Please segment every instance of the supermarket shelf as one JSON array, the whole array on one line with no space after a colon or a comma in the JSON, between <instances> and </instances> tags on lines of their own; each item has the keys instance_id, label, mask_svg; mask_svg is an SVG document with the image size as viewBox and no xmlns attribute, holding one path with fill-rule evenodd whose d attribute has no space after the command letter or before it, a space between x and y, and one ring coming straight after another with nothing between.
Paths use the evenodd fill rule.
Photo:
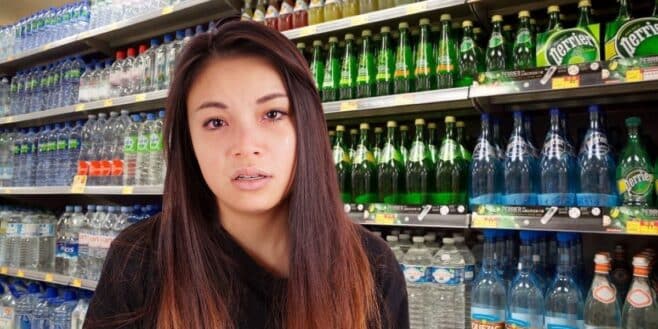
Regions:
<instances>
[{"instance_id":1,"label":"supermarket shelf","mask_svg":"<svg viewBox=\"0 0 658 329\"><path fill-rule=\"evenodd\" d=\"M0 267L0 274L18 278L26 279L67 286L89 290L95 290L98 282L96 281L81 279L54 273L43 272L5 267Z\"/></svg>"},{"instance_id":2,"label":"supermarket shelf","mask_svg":"<svg viewBox=\"0 0 658 329\"><path fill-rule=\"evenodd\" d=\"M44 187L9 187L0 189L0 195L67 195L72 194L95 195L162 195L163 191L163 186L82 186L77 188L69 186L46 186Z\"/></svg>"},{"instance_id":3,"label":"supermarket shelf","mask_svg":"<svg viewBox=\"0 0 658 329\"><path fill-rule=\"evenodd\" d=\"M410 20L416 14L426 14L429 12L466 5L464 0L428 0L410 4L345 18L328 22L282 32L289 39L296 39L316 37L331 33L342 32L367 25L371 27L376 24L398 19Z\"/></svg>"},{"instance_id":4,"label":"supermarket shelf","mask_svg":"<svg viewBox=\"0 0 658 329\"><path fill-rule=\"evenodd\" d=\"M468 228L469 222L469 217L466 207L461 205L445 206L410 206L396 205L374 204L346 204L345 211L352 220L363 225L392 225L397 226L420 227L461 228Z\"/></svg>"},{"instance_id":5,"label":"supermarket shelf","mask_svg":"<svg viewBox=\"0 0 658 329\"><path fill-rule=\"evenodd\" d=\"M23 67L35 65L45 61L52 61L59 57L87 51L92 49L105 50L140 40L182 27L208 21L219 16L236 12L229 5L228 1L218 0L188 0L178 4L151 11L142 15L91 30L53 42L17 55L0 60L0 73L9 73Z\"/></svg>"}]
</instances>

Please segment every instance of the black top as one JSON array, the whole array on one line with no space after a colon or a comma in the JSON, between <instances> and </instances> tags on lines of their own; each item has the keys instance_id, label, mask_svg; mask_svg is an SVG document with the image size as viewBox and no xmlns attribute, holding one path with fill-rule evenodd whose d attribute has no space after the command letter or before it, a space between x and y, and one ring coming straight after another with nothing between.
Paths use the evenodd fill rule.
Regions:
<instances>
[{"instance_id":1,"label":"black top","mask_svg":"<svg viewBox=\"0 0 658 329\"><path fill-rule=\"evenodd\" d=\"M155 328L158 300L157 282L160 273L154 266L157 217L134 225L123 231L113 242L106 259L104 269L89 308L84 329L111 328L127 328L132 329ZM280 316L279 310L273 308L285 293L286 279L276 277L259 265L231 238L229 234L218 226L221 246L225 248L229 256L242 268L241 275L236 278L243 291L239 299L238 314L234 314L238 329L272 329L272 320ZM385 242L359 226L359 231L373 271L380 306L383 329L409 329L408 305L405 281L397 261Z\"/></svg>"}]
</instances>

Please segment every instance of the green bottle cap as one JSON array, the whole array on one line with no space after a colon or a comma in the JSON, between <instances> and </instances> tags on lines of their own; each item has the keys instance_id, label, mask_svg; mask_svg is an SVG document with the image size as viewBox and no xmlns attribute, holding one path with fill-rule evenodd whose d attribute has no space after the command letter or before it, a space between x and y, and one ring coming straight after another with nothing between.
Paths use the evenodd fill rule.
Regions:
<instances>
[{"instance_id":1,"label":"green bottle cap","mask_svg":"<svg viewBox=\"0 0 658 329\"><path fill-rule=\"evenodd\" d=\"M474 26L473 25L472 21L468 20L464 20L462 23L462 28L470 27Z\"/></svg>"},{"instance_id":2,"label":"green bottle cap","mask_svg":"<svg viewBox=\"0 0 658 329\"><path fill-rule=\"evenodd\" d=\"M456 123L456 127L460 128L464 128L465 127L465 123L462 121L457 121Z\"/></svg>"},{"instance_id":3,"label":"green bottle cap","mask_svg":"<svg viewBox=\"0 0 658 329\"><path fill-rule=\"evenodd\" d=\"M387 128L393 128L397 127L397 122L395 121L388 121L387 124Z\"/></svg>"},{"instance_id":4,"label":"green bottle cap","mask_svg":"<svg viewBox=\"0 0 658 329\"><path fill-rule=\"evenodd\" d=\"M400 131L408 131L409 129L407 125L401 125L400 127Z\"/></svg>"},{"instance_id":5,"label":"green bottle cap","mask_svg":"<svg viewBox=\"0 0 658 329\"><path fill-rule=\"evenodd\" d=\"M481 28L479 27L474 27L473 29L473 33L476 34L481 34L482 32Z\"/></svg>"},{"instance_id":6,"label":"green bottle cap","mask_svg":"<svg viewBox=\"0 0 658 329\"><path fill-rule=\"evenodd\" d=\"M384 27L381 27L380 32L381 33L390 33L390 27L386 26L382 26Z\"/></svg>"},{"instance_id":7,"label":"green bottle cap","mask_svg":"<svg viewBox=\"0 0 658 329\"><path fill-rule=\"evenodd\" d=\"M363 30L361 34L362 37L371 37L372 35L372 34L371 30L367 29L365 30Z\"/></svg>"},{"instance_id":8,"label":"green bottle cap","mask_svg":"<svg viewBox=\"0 0 658 329\"><path fill-rule=\"evenodd\" d=\"M450 21L451 19L451 15L449 14L442 14L440 17L440 21L442 22L446 21Z\"/></svg>"},{"instance_id":9,"label":"green bottle cap","mask_svg":"<svg viewBox=\"0 0 658 329\"><path fill-rule=\"evenodd\" d=\"M320 40L314 40L313 42L313 46L316 47L321 47L323 44L324 43Z\"/></svg>"},{"instance_id":10,"label":"green bottle cap","mask_svg":"<svg viewBox=\"0 0 658 329\"><path fill-rule=\"evenodd\" d=\"M518 18L529 18L530 16L530 12L526 10L522 10L524 11L520 11L518 15Z\"/></svg>"},{"instance_id":11,"label":"green bottle cap","mask_svg":"<svg viewBox=\"0 0 658 329\"><path fill-rule=\"evenodd\" d=\"M408 29L409 27L408 23L406 22L402 22L400 23L399 23L398 27L400 30L403 29Z\"/></svg>"},{"instance_id":12,"label":"green bottle cap","mask_svg":"<svg viewBox=\"0 0 658 329\"><path fill-rule=\"evenodd\" d=\"M578 8L587 7L591 7L592 5L591 6L591 1L589 0L581 0L578 4Z\"/></svg>"},{"instance_id":13,"label":"green bottle cap","mask_svg":"<svg viewBox=\"0 0 658 329\"><path fill-rule=\"evenodd\" d=\"M374 133L383 133L383 128L381 127L375 127L374 131L376 132Z\"/></svg>"},{"instance_id":14,"label":"green bottle cap","mask_svg":"<svg viewBox=\"0 0 658 329\"><path fill-rule=\"evenodd\" d=\"M421 26L425 25L429 25L430 24L430 20L427 18L421 18L419 21L419 25Z\"/></svg>"},{"instance_id":15,"label":"green bottle cap","mask_svg":"<svg viewBox=\"0 0 658 329\"><path fill-rule=\"evenodd\" d=\"M349 33L345 35L345 39L346 41L350 40L354 40L354 35L350 33Z\"/></svg>"},{"instance_id":16,"label":"green bottle cap","mask_svg":"<svg viewBox=\"0 0 658 329\"><path fill-rule=\"evenodd\" d=\"M415 125L425 125L425 120L421 118L417 118L419 119L415 119Z\"/></svg>"},{"instance_id":17,"label":"green bottle cap","mask_svg":"<svg viewBox=\"0 0 658 329\"><path fill-rule=\"evenodd\" d=\"M503 19L501 15L494 15L492 18L492 22L495 23L504 21L503 20Z\"/></svg>"},{"instance_id":18,"label":"green bottle cap","mask_svg":"<svg viewBox=\"0 0 658 329\"><path fill-rule=\"evenodd\" d=\"M444 122L447 123L455 123L455 121L456 121L454 116L446 116Z\"/></svg>"},{"instance_id":19,"label":"green bottle cap","mask_svg":"<svg viewBox=\"0 0 658 329\"><path fill-rule=\"evenodd\" d=\"M625 122L627 127L639 127L641 123L641 119L638 117L630 117L625 120Z\"/></svg>"},{"instance_id":20,"label":"green bottle cap","mask_svg":"<svg viewBox=\"0 0 658 329\"><path fill-rule=\"evenodd\" d=\"M555 5L551 5L550 7L549 5L547 12L549 13L547 14L555 13L559 13L560 11L560 10L559 6Z\"/></svg>"},{"instance_id":21,"label":"green bottle cap","mask_svg":"<svg viewBox=\"0 0 658 329\"><path fill-rule=\"evenodd\" d=\"M342 125L337 125L336 128L336 132L343 132L345 131L345 127Z\"/></svg>"},{"instance_id":22,"label":"green bottle cap","mask_svg":"<svg viewBox=\"0 0 658 329\"><path fill-rule=\"evenodd\" d=\"M427 123L429 124L427 125L429 129L436 129L437 127L436 123L432 122L429 122L431 123Z\"/></svg>"},{"instance_id":23,"label":"green bottle cap","mask_svg":"<svg viewBox=\"0 0 658 329\"><path fill-rule=\"evenodd\" d=\"M367 123L361 123L360 125L360 129L363 130L369 130L370 128L369 124Z\"/></svg>"},{"instance_id":24,"label":"green bottle cap","mask_svg":"<svg viewBox=\"0 0 658 329\"><path fill-rule=\"evenodd\" d=\"M334 36L333 36L329 38L329 43L336 43L338 42L338 38Z\"/></svg>"}]
</instances>

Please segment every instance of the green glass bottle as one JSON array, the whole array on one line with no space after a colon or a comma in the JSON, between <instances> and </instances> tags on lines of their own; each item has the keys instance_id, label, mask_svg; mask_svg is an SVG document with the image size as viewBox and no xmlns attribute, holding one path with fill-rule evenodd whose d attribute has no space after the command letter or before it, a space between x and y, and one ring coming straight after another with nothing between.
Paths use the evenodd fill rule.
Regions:
<instances>
[{"instance_id":1,"label":"green glass bottle","mask_svg":"<svg viewBox=\"0 0 658 329\"><path fill-rule=\"evenodd\" d=\"M358 62L358 69L356 87L357 98L371 97L375 95L375 84L376 72L375 59L371 47L371 41L372 31L365 29L367 30L362 31L362 44Z\"/></svg>"},{"instance_id":2,"label":"green glass bottle","mask_svg":"<svg viewBox=\"0 0 658 329\"><path fill-rule=\"evenodd\" d=\"M428 202L429 198L430 188L434 186L433 181L434 177L430 151L426 145L424 139L424 133L425 123L424 119L415 119L415 138L412 144L409 154L409 158L406 164L406 178L405 182L406 190L405 203L412 205L422 205Z\"/></svg>"},{"instance_id":3,"label":"green glass bottle","mask_svg":"<svg viewBox=\"0 0 658 329\"><path fill-rule=\"evenodd\" d=\"M489 41L486 53L486 70L489 72L496 72L505 71L507 64L507 60L505 48L505 40L502 34L502 16L498 15L494 15L492 19L493 29L491 37Z\"/></svg>"},{"instance_id":4,"label":"green glass bottle","mask_svg":"<svg viewBox=\"0 0 658 329\"><path fill-rule=\"evenodd\" d=\"M325 60L323 56L323 43L319 40L314 40L313 43L313 53L310 68L315 84L316 88L321 91L324 80L324 76L325 70L324 66L325 64Z\"/></svg>"},{"instance_id":5,"label":"green glass bottle","mask_svg":"<svg viewBox=\"0 0 658 329\"><path fill-rule=\"evenodd\" d=\"M306 51L306 45L304 42L300 42L296 44L296 48L305 59L308 59L308 55Z\"/></svg>"},{"instance_id":6,"label":"green glass bottle","mask_svg":"<svg viewBox=\"0 0 658 329\"><path fill-rule=\"evenodd\" d=\"M506 56L508 60L506 64L507 64L507 69L509 70L513 68L512 62L511 60L513 57L513 47L515 39L513 33L512 26L508 24L504 24L506 25L503 25L503 36L505 40L505 44Z\"/></svg>"},{"instance_id":7,"label":"green glass bottle","mask_svg":"<svg viewBox=\"0 0 658 329\"><path fill-rule=\"evenodd\" d=\"M333 156L338 178L338 183L342 201L345 203L351 202L351 160L346 146L343 139L345 130L345 126L339 125L336 128L336 139L333 148Z\"/></svg>"},{"instance_id":8,"label":"green glass bottle","mask_svg":"<svg viewBox=\"0 0 658 329\"><path fill-rule=\"evenodd\" d=\"M341 74L341 66L339 61L339 57L338 41L337 37L329 37L329 50L326 59L325 69L323 79L324 77L322 88L322 100L325 102L334 101L338 100L338 90Z\"/></svg>"},{"instance_id":9,"label":"green glass bottle","mask_svg":"<svg viewBox=\"0 0 658 329\"><path fill-rule=\"evenodd\" d=\"M628 141L621 153L617 170L617 182L618 192L623 205L650 207L653 205L654 180L653 173L654 168L651 163L645 148L641 143L639 133L639 127L642 121L637 117L631 117L626 119L626 125L628 132Z\"/></svg>"},{"instance_id":10,"label":"green glass bottle","mask_svg":"<svg viewBox=\"0 0 658 329\"><path fill-rule=\"evenodd\" d=\"M409 23L403 22L399 24L399 34L400 32L398 47L396 53L394 78L393 79L393 92L397 94L400 93L414 92L414 80L412 49L410 45Z\"/></svg>"},{"instance_id":11,"label":"green glass bottle","mask_svg":"<svg viewBox=\"0 0 658 329\"><path fill-rule=\"evenodd\" d=\"M459 50L459 68L460 78L457 84L459 86L471 86L473 82L478 80L479 74L484 71L480 58L482 58L482 51L474 39L473 34L473 23L469 20L462 21L463 35Z\"/></svg>"},{"instance_id":12,"label":"green glass bottle","mask_svg":"<svg viewBox=\"0 0 658 329\"><path fill-rule=\"evenodd\" d=\"M405 163L405 165L408 160L409 148L409 130L407 125L401 125L400 128L400 141L398 147L399 148L402 155L403 163Z\"/></svg>"},{"instance_id":13,"label":"green glass bottle","mask_svg":"<svg viewBox=\"0 0 658 329\"><path fill-rule=\"evenodd\" d=\"M534 44L536 45L536 41L537 41L536 37L538 30L536 19L532 18L530 18L529 22Z\"/></svg>"},{"instance_id":14,"label":"green glass bottle","mask_svg":"<svg viewBox=\"0 0 658 329\"><path fill-rule=\"evenodd\" d=\"M525 10L518 13L518 16L520 21L519 26L513 48L513 64L515 69L527 69L534 68L536 65L534 39L530 27L530 12Z\"/></svg>"},{"instance_id":15,"label":"green glass bottle","mask_svg":"<svg viewBox=\"0 0 658 329\"><path fill-rule=\"evenodd\" d=\"M473 38L476 43L480 48L484 49L486 45L485 43L486 41L483 36L482 29L479 27L473 27Z\"/></svg>"},{"instance_id":16,"label":"green glass bottle","mask_svg":"<svg viewBox=\"0 0 658 329\"><path fill-rule=\"evenodd\" d=\"M563 28L562 25L560 18L560 10L559 6L553 5L552 5L548 7L549 22L547 30L547 32L552 32L550 31L558 30Z\"/></svg>"},{"instance_id":17,"label":"green glass bottle","mask_svg":"<svg viewBox=\"0 0 658 329\"><path fill-rule=\"evenodd\" d=\"M442 205L459 204L463 205L466 204L466 192L468 164L461 155L458 145L455 138L455 118L451 116L445 117L446 132L439 151L436 167L436 193L432 193L430 202L433 204Z\"/></svg>"},{"instance_id":18,"label":"green glass bottle","mask_svg":"<svg viewBox=\"0 0 658 329\"><path fill-rule=\"evenodd\" d=\"M356 129L350 129L349 133L350 135L350 146L348 152L350 159L353 159L356 151L356 149L358 142L358 137L359 131Z\"/></svg>"},{"instance_id":19,"label":"green glass bottle","mask_svg":"<svg viewBox=\"0 0 658 329\"><path fill-rule=\"evenodd\" d=\"M433 164L433 168L436 163L438 151L436 143L437 130L437 126L435 122L431 122L427 124L428 128L428 131L427 146L430 152L430 158Z\"/></svg>"},{"instance_id":20,"label":"green glass bottle","mask_svg":"<svg viewBox=\"0 0 658 329\"><path fill-rule=\"evenodd\" d=\"M431 41L429 25L430 27L430 20L426 18L422 18L420 21L419 39L416 47L415 64L416 91L422 91L435 89L434 64L434 50Z\"/></svg>"},{"instance_id":21,"label":"green glass bottle","mask_svg":"<svg viewBox=\"0 0 658 329\"><path fill-rule=\"evenodd\" d=\"M456 49L457 50L452 31L451 16L448 14L441 14L441 34L438 42L437 51L436 68L437 88L441 89L454 87L457 79L457 71L458 65Z\"/></svg>"},{"instance_id":22,"label":"green glass bottle","mask_svg":"<svg viewBox=\"0 0 658 329\"><path fill-rule=\"evenodd\" d=\"M335 142L336 136L336 132L334 130L330 130L328 133L329 135L330 145L333 146Z\"/></svg>"},{"instance_id":23,"label":"green glass bottle","mask_svg":"<svg viewBox=\"0 0 658 329\"><path fill-rule=\"evenodd\" d=\"M582 0L578 3L579 13L579 17L577 23L577 27L586 28L588 29L589 25L592 24L590 17L591 15L591 4L590 0Z\"/></svg>"},{"instance_id":24,"label":"green glass bottle","mask_svg":"<svg viewBox=\"0 0 658 329\"><path fill-rule=\"evenodd\" d=\"M467 144L465 138L465 123L462 121L457 121L456 124L456 141L460 149L460 154L462 158L469 162L471 161L472 157L471 153L468 149Z\"/></svg>"},{"instance_id":25,"label":"green glass bottle","mask_svg":"<svg viewBox=\"0 0 658 329\"><path fill-rule=\"evenodd\" d=\"M614 21L607 24L606 29L606 35L605 40L611 40L615 35L621 26L626 22L632 19L630 8L627 0L619 0L619 9L618 14Z\"/></svg>"},{"instance_id":26,"label":"green glass bottle","mask_svg":"<svg viewBox=\"0 0 658 329\"><path fill-rule=\"evenodd\" d=\"M345 35L345 49L342 62L339 86L339 98L342 100L347 100L356 98L356 80L358 71L357 70L357 65L355 53L354 35L349 33Z\"/></svg>"},{"instance_id":27,"label":"green glass bottle","mask_svg":"<svg viewBox=\"0 0 658 329\"><path fill-rule=\"evenodd\" d=\"M360 204L369 203L373 203L377 201L377 168L374 156L368 144L369 124L363 122L360 126L360 137L352 163L352 180L351 184L353 201Z\"/></svg>"},{"instance_id":28,"label":"green glass bottle","mask_svg":"<svg viewBox=\"0 0 658 329\"><path fill-rule=\"evenodd\" d=\"M392 42L389 26L385 26L380 29L381 39L381 45L379 48L377 59L376 87L376 96L383 96L393 94L393 80L395 69L395 57L393 51L391 42Z\"/></svg>"},{"instance_id":29,"label":"green glass bottle","mask_svg":"<svg viewBox=\"0 0 658 329\"><path fill-rule=\"evenodd\" d=\"M378 201L389 204L399 204L402 199L402 194L404 191L404 185L405 169L401 153L397 147L396 136L396 131L397 123L394 121L387 121L387 135L380 160L378 163Z\"/></svg>"},{"instance_id":30,"label":"green glass bottle","mask_svg":"<svg viewBox=\"0 0 658 329\"><path fill-rule=\"evenodd\" d=\"M375 164L378 164L381 157L382 150L383 136L383 129L380 127L375 127L374 131L375 135L374 142L371 149L373 150L373 155L375 160Z\"/></svg>"}]
</instances>

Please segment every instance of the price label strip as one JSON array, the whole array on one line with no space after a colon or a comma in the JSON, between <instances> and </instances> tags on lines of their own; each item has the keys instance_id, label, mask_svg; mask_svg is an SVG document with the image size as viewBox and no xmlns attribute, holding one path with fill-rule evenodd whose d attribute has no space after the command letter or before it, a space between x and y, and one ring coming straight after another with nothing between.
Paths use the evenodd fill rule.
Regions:
<instances>
[{"instance_id":1,"label":"price label strip","mask_svg":"<svg viewBox=\"0 0 658 329\"><path fill-rule=\"evenodd\" d=\"M135 95L135 102L142 102L146 100L146 94L144 93L139 94Z\"/></svg>"},{"instance_id":2,"label":"price label strip","mask_svg":"<svg viewBox=\"0 0 658 329\"><path fill-rule=\"evenodd\" d=\"M122 190L122 194L127 195L133 194L134 192L134 186L123 186Z\"/></svg>"},{"instance_id":3,"label":"price label strip","mask_svg":"<svg viewBox=\"0 0 658 329\"><path fill-rule=\"evenodd\" d=\"M113 106L113 99L106 99L105 101L104 99L103 105L104 107L108 107Z\"/></svg>"},{"instance_id":4,"label":"price label strip","mask_svg":"<svg viewBox=\"0 0 658 329\"><path fill-rule=\"evenodd\" d=\"M626 82L635 82L644 81L643 72L639 69L631 69L633 70L628 70L626 73Z\"/></svg>"},{"instance_id":5,"label":"price label strip","mask_svg":"<svg viewBox=\"0 0 658 329\"><path fill-rule=\"evenodd\" d=\"M300 37L305 37L317 33L317 26L313 25L312 25L305 27L300 30Z\"/></svg>"},{"instance_id":6,"label":"price label strip","mask_svg":"<svg viewBox=\"0 0 658 329\"><path fill-rule=\"evenodd\" d=\"M367 15L359 15L351 18L351 26L359 26L367 24L369 21L369 19Z\"/></svg>"},{"instance_id":7,"label":"price label strip","mask_svg":"<svg viewBox=\"0 0 658 329\"><path fill-rule=\"evenodd\" d=\"M75 112L85 111L84 110L86 109L86 105L84 104L77 104L75 107Z\"/></svg>"},{"instance_id":8,"label":"price label strip","mask_svg":"<svg viewBox=\"0 0 658 329\"><path fill-rule=\"evenodd\" d=\"M391 225L395 224L396 219L396 215L395 214L383 213L378 213L376 214L375 215L375 223L378 224L387 225Z\"/></svg>"},{"instance_id":9,"label":"price label strip","mask_svg":"<svg viewBox=\"0 0 658 329\"><path fill-rule=\"evenodd\" d=\"M636 234L653 235L658 235L658 221L634 220L626 222L626 233Z\"/></svg>"},{"instance_id":10,"label":"price label strip","mask_svg":"<svg viewBox=\"0 0 658 329\"><path fill-rule=\"evenodd\" d=\"M169 5L171 6L167 6L163 8L161 13L162 15L166 15L172 13L174 10L173 6Z\"/></svg>"},{"instance_id":11,"label":"price label strip","mask_svg":"<svg viewBox=\"0 0 658 329\"><path fill-rule=\"evenodd\" d=\"M20 278L24 278L25 276L25 272L22 270L18 270L16 276L16 277Z\"/></svg>"},{"instance_id":12,"label":"price label strip","mask_svg":"<svg viewBox=\"0 0 658 329\"><path fill-rule=\"evenodd\" d=\"M9 271L7 267L1 267L0 270L0 274L5 275L7 275Z\"/></svg>"},{"instance_id":13,"label":"price label strip","mask_svg":"<svg viewBox=\"0 0 658 329\"><path fill-rule=\"evenodd\" d=\"M406 14L409 15L416 14L425 11L427 7L426 1L415 3L406 6Z\"/></svg>"},{"instance_id":14,"label":"price label strip","mask_svg":"<svg viewBox=\"0 0 658 329\"><path fill-rule=\"evenodd\" d=\"M51 273L46 273L44 277L44 281L47 282L51 283L54 282L54 275Z\"/></svg>"},{"instance_id":15,"label":"price label strip","mask_svg":"<svg viewBox=\"0 0 658 329\"><path fill-rule=\"evenodd\" d=\"M495 216L477 215L473 215L472 220L472 227L477 228L498 228L498 224L499 222L497 217Z\"/></svg>"},{"instance_id":16,"label":"price label strip","mask_svg":"<svg viewBox=\"0 0 658 329\"><path fill-rule=\"evenodd\" d=\"M71 286L78 288L81 288L82 286L82 281L83 280L75 278L77 279L73 279L71 283Z\"/></svg>"},{"instance_id":17,"label":"price label strip","mask_svg":"<svg viewBox=\"0 0 658 329\"><path fill-rule=\"evenodd\" d=\"M73 183L71 189L71 193L77 194L81 194L85 192L85 189L87 180L87 176L85 175L76 175L74 178Z\"/></svg>"},{"instance_id":18,"label":"price label strip","mask_svg":"<svg viewBox=\"0 0 658 329\"><path fill-rule=\"evenodd\" d=\"M340 110L341 112L346 111L351 111L356 110L358 109L358 105L357 101L344 101L340 103Z\"/></svg>"},{"instance_id":19,"label":"price label strip","mask_svg":"<svg viewBox=\"0 0 658 329\"><path fill-rule=\"evenodd\" d=\"M554 90L565 89L574 88L578 88L580 85L580 77L578 76L571 76L569 77L557 77L552 79L552 89Z\"/></svg>"}]
</instances>

